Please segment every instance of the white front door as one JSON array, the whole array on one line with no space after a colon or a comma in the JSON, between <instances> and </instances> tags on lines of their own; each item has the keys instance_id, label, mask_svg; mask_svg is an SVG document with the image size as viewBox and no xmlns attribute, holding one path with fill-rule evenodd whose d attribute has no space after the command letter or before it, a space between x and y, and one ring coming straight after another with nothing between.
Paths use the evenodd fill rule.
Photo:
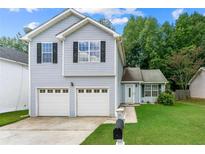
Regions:
<instances>
[{"instance_id":1,"label":"white front door","mask_svg":"<svg viewBox=\"0 0 205 154\"><path fill-rule=\"evenodd\" d=\"M135 86L131 85L125 85L125 99L126 103L134 103L134 88L133 87Z\"/></svg>"}]
</instances>

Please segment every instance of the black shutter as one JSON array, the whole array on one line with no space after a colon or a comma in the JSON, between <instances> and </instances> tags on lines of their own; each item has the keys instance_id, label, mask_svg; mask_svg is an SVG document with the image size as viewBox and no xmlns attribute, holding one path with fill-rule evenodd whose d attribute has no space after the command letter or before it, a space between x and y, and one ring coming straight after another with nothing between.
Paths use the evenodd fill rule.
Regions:
<instances>
[{"instance_id":1,"label":"black shutter","mask_svg":"<svg viewBox=\"0 0 205 154\"><path fill-rule=\"evenodd\" d=\"M58 56L57 52L58 54L57 50L58 46L57 48L57 43L53 43L53 63L57 63Z\"/></svg>"},{"instance_id":2,"label":"black shutter","mask_svg":"<svg viewBox=\"0 0 205 154\"><path fill-rule=\"evenodd\" d=\"M101 41L101 62L105 62L106 60L106 42L105 41Z\"/></svg>"},{"instance_id":3,"label":"black shutter","mask_svg":"<svg viewBox=\"0 0 205 154\"><path fill-rule=\"evenodd\" d=\"M73 42L73 63L77 63L78 61L78 42Z\"/></svg>"},{"instance_id":4,"label":"black shutter","mask_svg":"<svg viewBox=\"0 0 205 154\"><path fill-rule=\"evenodd\" d=\"M142 90L141 88L142 92L141 90L142 94L142 97L144 97L144 85L142 83Z\"/></svg>"},{"instance_id":5,"label":"black shutter","mask_svg":"<svg viewBox=\"0 0 205 154\"><path fill-rule=\"evenodd\" d=\"M37 63L41 63L41 54L42 50L41 52L42 47L41 49L41 43L37 43Z\"/></svg>"}]
</instances>

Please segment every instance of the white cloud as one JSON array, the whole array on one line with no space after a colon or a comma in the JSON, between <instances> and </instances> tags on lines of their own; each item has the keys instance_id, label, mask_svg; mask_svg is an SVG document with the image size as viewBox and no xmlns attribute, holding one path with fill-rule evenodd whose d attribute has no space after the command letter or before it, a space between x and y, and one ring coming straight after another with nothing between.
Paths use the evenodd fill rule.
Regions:
<instances>
[{"instance_id":1,"label":"white cloud","mask_svg":"<svg viewBox=\"0 0 205 154\"><path fill-rule=\"evenodd\" d=\"M103 15L107 18L109 19L113 17L113 16L117 16L118 17L123 15L127 15L130 14L128 15L140 16L144 16L142 12L137 10L138 9L132 8L121 9L117 8L79 8L75 9L82 13L85 13L93 15L94 14L99 14Z\"/></svg>"},{"instance_id":2,"label":"white cloud","mask_svg":"<svg viewBox=\"0 0 205 154\"><path fill-rule=\"evenodd\" d=\"M20 8L9 8L9 11L12 12L19 12L20 10Z\"/></svg>"},{"instance_id":3,"label":"white cloud","mask_svg":"<svg viewBox=\"0 0 205 154\"><path fill-rule=\"evenodd\" d=\"M29 27L27 28L33 29L37 27L38 25L39 27L39 23L37 22L32 22L27 25L23 27Z\"/></svg>"},{"instance_id":4,"label":"white cloud","mask_svg":"<svg viewBox=\"0 0 205 154\"><path fill-rule=\"evenodd\" d=\"M124 24L128 22L129 19L126 17L122 17L124 18L114 18L110 20L114 25Z\"/></svg>"},{"instance_id":5,"label":"white cloud","mask_svg":"<svg viewBox=\"0 0 205 154\"><path fill-rule=\"evenodd\" d=\"M36 8L25 8L26 11L30 13L34 13L32 12L37 11L40 9ZM18 8L9 8L9 11L14 12L18 12L22 9Z\"/></svg>"},{"instance_id":6,"label":"white cloud","mask_svg":"<svg viewBox=\"0 0 205 154\"><path fill-rule=\"evenodd\" d=\"M38 8L26 8L26 11L30 13L35 12L33 11L38 11Z\"/></svg>"},{"instance_id":7,"label":"white cloud","mask_svg":"<svg viewBox=\"0 0 205 154\"><path fill-rule=\"evenodd\" d=\"M184 9L177 9L172 12L172 16L175 20L179 18L179 17L184 11Z\"/></svg>"}]
</instances>

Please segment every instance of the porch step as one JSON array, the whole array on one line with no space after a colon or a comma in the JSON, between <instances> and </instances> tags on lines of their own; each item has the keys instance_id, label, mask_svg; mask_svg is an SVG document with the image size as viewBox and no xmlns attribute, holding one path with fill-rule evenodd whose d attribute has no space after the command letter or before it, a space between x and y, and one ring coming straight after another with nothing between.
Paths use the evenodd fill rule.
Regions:
<instances>
[{"instance_id":1,"label":"porch step","mask_svg":"<svg viewBox=\"0 0 205 154\"><path fill-rule=\"evenodd\" d=\"M138 103L133 103L135 104L131 103L122 103L121 102L120 107L131 107L140 106L140 104Z\"/></svg>"}]
</instances>

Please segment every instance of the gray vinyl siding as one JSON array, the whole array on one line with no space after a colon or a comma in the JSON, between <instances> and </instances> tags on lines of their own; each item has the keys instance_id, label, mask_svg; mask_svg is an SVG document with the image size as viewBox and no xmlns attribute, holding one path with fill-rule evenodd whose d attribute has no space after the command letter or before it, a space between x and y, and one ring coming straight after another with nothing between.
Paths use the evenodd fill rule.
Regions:
<instances>
[{"instance_id":1,"label":"gray vinyl siding","mask_svg":"<svg viewBox=\"0 0 205 154\"><path fill-rule=\"evenodd\" d=\"M105 32L99 28L93 25L88 23L88 24L84 26L68 36L65 40L64 43L64 76L87 76L87 75L91 76L110 75L114 75L114 39L112 35L108 33ZM77 62L79 63L73 63L73 42L76 41L81 41L83 40L93 40L106 41L106 62L104 63L83 63Z\"/></svg>"},{"instance_id":2,"label":"gray vinyl siding","mask_svg":"<svg viewBox=\"0 0 205 154\"><path fill-rule=\"evenodd\" d=\"M68 27L74 23L80 20L80 19L72 15L71 17L60 22L34 38L30 43L30 67L31 83L30 104L31 102L30 111L30 116L38 116L38 100L36 88L48 88L63 87L61 88L67 87L69 88L70 100L70 116L76 116L75 113L76 109L75 102L75 86L82 86L86 87L87 86L92 87L99 86L108 87L110 92L110 116L114 116L115 112L115 108L114 104L115 100L115 80L114 76L106 77L107 76L101 77L103 76L95 77L96 76L90 77L62 77L62 43L56 40L56 34ZM37 47L37 42L58 42L58 64L49 63L45 63L37 64L36 60L37 54L36 55ZM68 74L70 68L72 73L74 71L72 68L73 64L66 68ZM112 55L112 59L108 60L109 65L115 62ZM102 70L104 66L108 67L107 63L98 67ZM83 71L89 69L89 65L80 70ZM110 68L104 69L110 71L114 69L111 65ZM74 83L74 87L70 87L72 81ZM71 51L66 50L66 53ZM107 54L110 56L113 54ZM77 35L80 37L80 34ZM97 70L97 68L94 69ZM90 69L91 70L94 68Z\"/></svg>"},{"instance_id":3,"label":"gray vinyl siding","mask_svg":"<svg viewBox=\"0 0 205 154\"><path fill-rule=\"evenodd\" d=\"M123 103L123 96L124 98L123 94L124 96L123 89L123 85L121 83L122 78L123 74L123 65L120 55L119 50L117 53L117 78L118 90L117 107L122 103Z\"/></svg>"}]
</instances>

